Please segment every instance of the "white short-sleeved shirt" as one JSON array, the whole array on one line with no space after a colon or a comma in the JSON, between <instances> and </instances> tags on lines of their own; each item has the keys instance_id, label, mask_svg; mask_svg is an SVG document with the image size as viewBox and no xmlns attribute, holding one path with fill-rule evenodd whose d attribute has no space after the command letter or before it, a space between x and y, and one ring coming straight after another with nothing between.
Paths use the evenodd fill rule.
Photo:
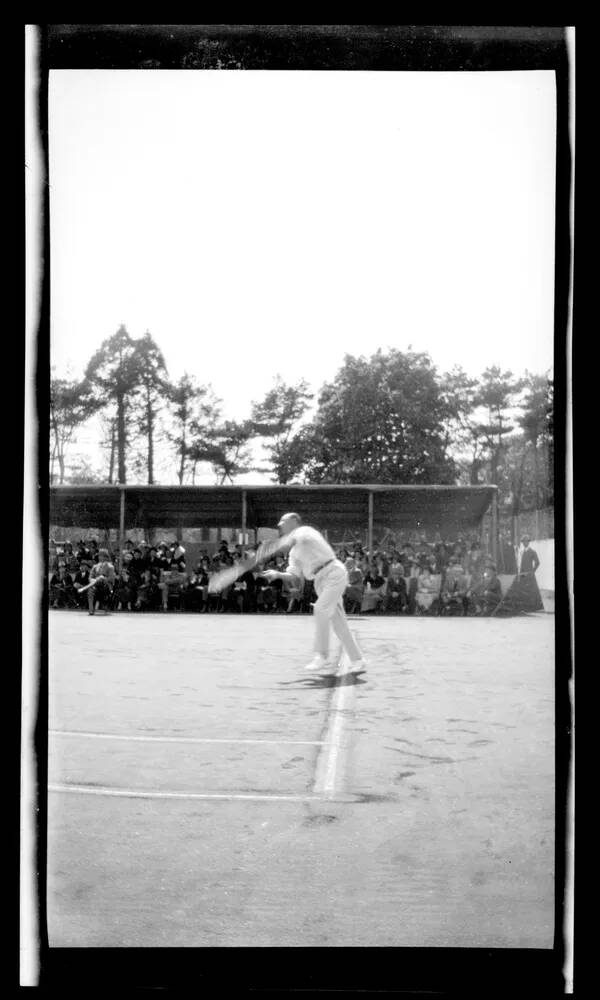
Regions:
<instances>
[{"instance_id":1,"label":"white short-sleeved shirt","mask_svg":"<svg viewBox=\"0 0 600 1000\"><path fill-rule=\"evenodd\" d=\"M336 558L335 552L323 536L315 529L308 526L300 526L288 535L286 541L291 547L288 566L288 571L294 575L303 577L308 580L313 579L320 566L327 562Z\"/></svg>"}]
</instances>

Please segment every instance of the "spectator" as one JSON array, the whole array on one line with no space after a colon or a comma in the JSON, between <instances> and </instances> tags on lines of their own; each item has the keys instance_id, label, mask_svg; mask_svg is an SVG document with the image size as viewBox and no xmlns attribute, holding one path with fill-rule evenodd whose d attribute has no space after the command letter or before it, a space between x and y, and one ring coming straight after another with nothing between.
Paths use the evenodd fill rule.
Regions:
<instances>
[{"instance_id":1,"label":"spectator","mask_svg":"<svg viewBox=\"0 0 600 1000\"><path fill-rule=\"evenodd\" d=\"M204 570L201 562L196 564L192 573L187 576L186 584L182 592L183 605L186 610L201 612L203 609L205 588L208 588L208 575Z\"/></svg>"},{"instance_id":2,"label":"spectator","mask_svg":"<svg viewBox=\"0 0 600 1000\"><path fill-rule=\"evenodd\" d=\"M114 603L118 610L126 609L131 610L135 605L137 597L137 592L132 580L131 576L127 568L123 567L117 578L114 591Z\"/></svg>"},{"instance_id":3,"label":"spectator","mask_svg":"<svg viewBox=\"0 0 600 1000\"><path fill-rule=\"evenodd\" d=\"M404 569L398 553L394 553L390 566L387 589L383 605L383 612L390 613L400 614L406 609L407 603L407 591L406 582L404 578Z\"/></svg>"},{"instance_id":4,"label":"spectator","mask_svg":"<svg viewBox=\"0 0 600 1000\"><path fill-rule=\"evenodd\" d=\"M364 578L364 591L361 612L368 613L372 613L378 611L383 604L387 582L378 570L376 562L373 562Z\"/></svg>"},{"instance_id":5,"label":"spectator","mask_svg":"<svg viewBox=\"0 0 600 1000\"><path fill-rule=\"evenodd\" d=\"M404 564L405 569L406 599L406 613L411 615L415 613L416 609L416 597L418 589L418 579L420 574L420 570L417 561L413 558L409 557Z\"/></svg>"},{"instance_id":6,"label":"spectator","mask_svg":"<svg viewBox=\"0 0 600 1000\"><path fill-rule=\"evenodd\" d=\"M73 583L76 594L77 606L81 608L87 607L87 592L81 593L82 588L87 586L90 581L90 564L87 560L82 560L78 570L73 579Z\"/></svg>"},{"instance_id":7,"label":"spectator","mask_svg":"<svg viewBox=\"0 0 600 1000\"><path fill-rule=\"evenodd\" d=\"M472 543L465 568L469 575L477 579L481 577L484 571L485 565L485 557L479 542L476 541Z\"/></svg>"},{"instance_id":8,"label":"spectator","mask_svg":"<svg viewBox=\"0 0 600 1000\"><path fill-rule=\"evenodd\" d=\"M457 556L451 556L440 589L440 613L447 615L459 614L463 616L467 614L472 581L470 575L466 573Z\"/></svg>"},{"instance_id":9,"label":"spectator","mask_svg":"<svg viewBox=\"0 0 600 1000\"><path fill-rule=\"evenodd\" d=\"M93 563L97 563L99 559L99 548L98 543L96 539L90 539L88 543L88 549L90 554L90 558Z\"/></svg>"},{"instance_id":10,"label":"spectator","mask_svg":"<svg viewBox=\"0 0 600 1000\"><path fill-rule=\"evenodd\" d=\"M140 548L136 547L132 553L132 558L128 568L133 585L138 587L144 582L144 574L146 567L145 561Z\"/></svg>"},{"instance_id":11,"label":"spectator","mask_svg":"<svg viewBox=\"0 0 600 1000\"><path fill-rule=\"evenodd\" d=\"M277 609L277 592L274 585L282 581L277 581L269 582L268 578L263 575L263 570L268 569L275 569L275 565L273 560L269 560L266 565L259 565L255 576L256 596L256 611L260 613L269 613Z\"/></svg>"},{"instance_id":12,"label":"spectator","mask_svg":"<svg viewBox=\"0 0 600 1000\"><path fill-rule=\"evenodd\" d=\"M420 571L417 584L416 603L416 610L420 613L429 613L436 614L439 610L440 578L431 574L429 566L425 565Z\"/></svg>"},{"instance_id":13,"label":"spectator","mask_svg":"<svg viewBox=\"0 0 600 1000\"><path fill-rule=\"evenodd\" d=\"M169 559L171 564L176 563L180 570L185 568L186 559L185 558L185 548L180 543L175 540L169 547Z\"/></svg>"},{"instance_id":14,"label":"spectator","mask_svg":"<svg viewBox=\"0 0 600 1000\"><path fill-rule=\"evenodd\" d=\"M235 582L231 590L230 599L230 605L233 610L239 613L246 612L251 612L255 610L255 598L256 584L254 575L250 570L246 570ZM239 562L242 558L237 546L234 555L234 562Z\"/></svg>"},{"instance_id":15,"label":"spectator","mask_svg":"<svg viewBox=\"0 0 600 1000\"><path fill-rule=\"evenodd\" d=\"M61 562L56 571L52 574L49 585L50 591L50 606L53 608L67 608L77 606L77 595L74 585L73 577L69 573L65 564Z\"/></svg>"},{"instance_id":16,"label":"spectator","mask_svg":"<svg viewBox=\"0 0 600 1000\"><path fill-rule=\"evenodd\" d=\"M519 564L519 574L535 573L540 564L540 560L536 551L530 547L530 537L527 535L523 535L521 540L522 548Z\"/></svg>"},{"instance_id":17,"label":"spectator","mask_svg":"<svg viewBox=\"0 0 600 1000\"><path fill-rule=\"evenodd\" d=\"M102 605L111 606L113 589L115 582L115 572L114 565L110 562L108 550L103 548L98 550L98 562L91 567L90 578L94 585L87 590L89 615L93 615Z\"/></svg>"},{"instance_id":18,"label":"spectator","mask_svg":"<svg viewBox=\"0 0 600 1000\"><path fill-rule=\"evenodd\" d=\"M517 563L514 546L509 535L504 532L500 535L499 542L499 569L505 574L514 576L517 572Z\"/></svg>"},{"instance_id":19,"label":"spectator","mask_svg":"<svg viewBox=\"0 0 600 1000\"><path fill-rule=\"evenodd\" d=\"M160 579L160 573L169 570L169 562L165 554L165 550L161 547L159 551L155 546L150 546L144 564L145 569L150 569L157 580Z\"/></svg>"},{"instance_id":20,"label":"spectator","mask_svg":"<svg viewBox=\"0 0 600 1000\"><path fill-rule=\"evenodd\" d=\"M497 569L496 564L489 559L480 582L471 588L471 594L474 607L476 614L484 615L488 615L494 612L502 599L502 594L501 583L497 576Z\"/></svg>"},{"instance_id":21,"label":"spectator","mask_svg":"<svg viewBox=\"0 0 600 1000\"><path fill-rule=\"evenodd\" d=\"M172 603L178 611L184 607L183 597L184 591L187 585L187 576L184 570L181 569L178 562L172 561L168 569L160 571L158 586L162 599L162 609L166 612Z\"/></svg>"},{"instance_id":22,"label":"spectator","mask_svg":"<svg viewBox=\"0 0 600 1000\"><path fill-rule=\"evenodd\" d=\"M136 599L135 608L142 611L151 610L161 605L161 594L156 577L150 569L143 569L139 584L136 584Z\"/></svg>"},{"instance_id":23,"label":"spectator","mask_svg":"<svg viewBox=\"0 0 600 1000\"><path fill-rule=\"evenodd\" d=\"M345 566L348 577L348 585L344 593L343 598L344 608L346 612L351 614L360 612L364 593L364 585L362 572L356 561L352 556L348 556L345 561Z\"/></svg>"}]
</instances>

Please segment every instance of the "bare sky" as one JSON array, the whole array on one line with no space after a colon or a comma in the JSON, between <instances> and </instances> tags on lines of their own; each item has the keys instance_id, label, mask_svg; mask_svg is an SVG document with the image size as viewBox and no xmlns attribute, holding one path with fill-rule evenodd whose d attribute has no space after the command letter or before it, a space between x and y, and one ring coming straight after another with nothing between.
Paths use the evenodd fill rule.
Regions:
<instances>
[{"instance_id":1,"label":"bare sky","mask_svg":"<svg viewBox=\"0 0 600 1000\"><path fill-rule=\"evenodd\" d=\"M315 390L340 367L345 353L370 354L379 347L428 351L441 371L459 364L475 375L492 363L517 371L543 372L552 366L554 254L555 86L552 72L427 73L347 72L91 71L51 71L49 118L51 206L51 350L56 372L81 374L90 355L123 323L135 338L149 330L163 350L172 378L187 371L212 385L232 418L246 416L251 400L263 397L277 372L288 382L304 376Z\"/></svg>"}]
</instances>

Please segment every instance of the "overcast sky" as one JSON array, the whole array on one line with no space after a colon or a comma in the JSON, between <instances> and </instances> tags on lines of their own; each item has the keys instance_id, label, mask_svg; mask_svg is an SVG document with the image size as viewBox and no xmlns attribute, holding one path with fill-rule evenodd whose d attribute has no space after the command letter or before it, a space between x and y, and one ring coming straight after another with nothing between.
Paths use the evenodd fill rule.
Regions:
<instances>
[{"instance_id":1,"label":"overcast sky","mask_svg":"<svg viewBox=\"0 0 600 1000\"><path fill-rule=\"evenodd\" d=\"M341 366L344 353L369 354L381 346L428 351L441 371L459 364L475 375L492 363L517 371L543 372L552 366L554 252L555 86L552 72L427 73L347 72L91 71L51 71L49 97L51 248L51 351L56 372L81 374L90 356L123 323L134 338L149 330L162 349L172 378L187 371L213 386L232 418L246 416L251 400L263 397L277 372L288 382L304 376L315 390Z\"/></svg>"}]
</instances>

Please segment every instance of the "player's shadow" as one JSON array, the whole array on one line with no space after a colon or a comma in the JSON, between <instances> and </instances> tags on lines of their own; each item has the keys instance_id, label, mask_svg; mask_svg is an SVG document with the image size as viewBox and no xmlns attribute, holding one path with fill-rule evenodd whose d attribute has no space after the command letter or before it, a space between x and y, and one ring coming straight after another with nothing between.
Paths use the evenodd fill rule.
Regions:
<instances>
[{"instance_id":1,"label":"player's shadow","mask_svg":"<svg viewBox=\"0 0 600 1000\"><path fill-rule=\"evenodd\" d=\"M348 673L341 676L331 676L317 675L305 676L289 681L279 681L280 686L288 686L306 689L324 689L328 688L360 685L366 683L366 679L359 675L352 673Z\"/></svg>"}]
</instances>

